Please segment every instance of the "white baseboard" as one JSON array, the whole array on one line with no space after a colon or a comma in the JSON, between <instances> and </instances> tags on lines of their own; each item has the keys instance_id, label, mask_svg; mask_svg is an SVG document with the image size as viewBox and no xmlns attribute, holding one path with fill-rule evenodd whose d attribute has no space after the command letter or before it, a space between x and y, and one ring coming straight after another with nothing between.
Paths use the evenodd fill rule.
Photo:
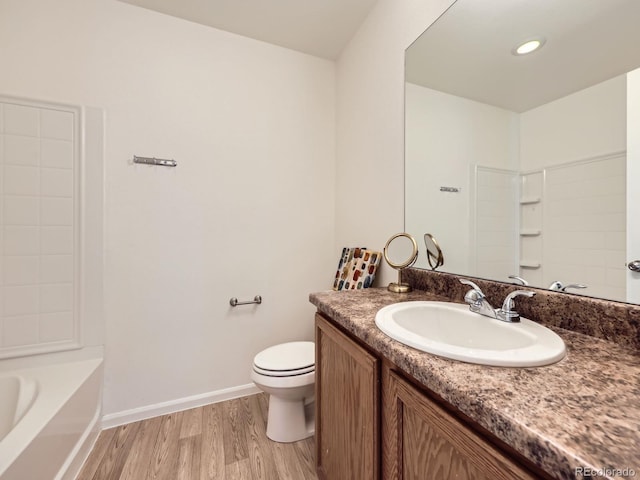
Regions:
<instances>
[{"instance_id":1,"label":"white baseboard","mask_svg":"<svg viewBox=\"0 0 640 480\"><path fill-rule=\"evenodd\" d=\"M145 419L189 409L205 405L250 395L262 392L254 383L243 385L178 399L114 413L106 415L102 418L102 429L109 428Z\"/></svg>"}]
</instances>

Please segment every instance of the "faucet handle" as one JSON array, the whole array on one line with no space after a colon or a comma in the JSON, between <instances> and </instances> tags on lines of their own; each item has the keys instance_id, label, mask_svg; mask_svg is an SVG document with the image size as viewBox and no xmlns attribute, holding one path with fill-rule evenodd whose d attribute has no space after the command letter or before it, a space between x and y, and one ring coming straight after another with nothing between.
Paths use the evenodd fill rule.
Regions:
<instances>
[{"instance_id":1,"label":"faucet handle","mask_svg":"<svg viewBox=\"0 0 640 480\"><path fill-rule=\"evenodd\" d=\"M474 307L471 308L479 308L485 298L484 294L478 285L473 282L469 280L463 279L459 279L460 283L470 286L472 289L466 292L464 298L465 302Z\"/></svg>"},{"instance_id":2,"label":"faucet handle","mask_svg":"<svg viewBox=\"0 0 640 480\"><path fill-rule=\"evenodd\" d=\"M476 291L483 296L484 296L484 294L478 285L471 281L466 279L459 279L460 283L470 286Z\"/></svg>"},{"instance_id":3,"label":"faucet handle","mask_svg":"<svg viewBox=\"0 0 640 480\"><path fill-rule=\"evenodd\" d=\"M505 321L512 322L520 322L520 316L517 311L513 310L514 306L514 298L518 296L522 296L533 297L535 294L535 292L524 290L516 290L507 295L503 303L502 307L497 313L498 319Z\"/></svg>"},{"instance_id":4,"label":"faucet handle","mask_svg":"<svg viewBox=\"0 0 640 480\"><path fill-rule=\"evenodd\" d=\"M559 291L562 292L566 292L567 289L571 288L582 289L587 288L587 286L582 284L571 284L565 285L561 282L559 281L555 281L549 286L549 290Z\"/></svg>"},{"instance_id":5,"label":"faucet handle","mask_svg":"<svg viewBox=\"0 0 640 480\"><path fill-rule=\"evenodd\" d=\"M517 283L524 286L528 286L529 284L524 278L514 275L509 275L508 278L516 280L515 284L516 283Z\"/></svg>"},{"instance_id":6,"label":"faucet handle","mask_svg":"<svg viewBox=\"0 0 640 480\"><path fill-rule=\"evenodd\" d=\"M556 291L562 291L562 288L564 288L563 284L559 281L553 281L548 288L549 290Z\"/></svg>"}]
</instances>

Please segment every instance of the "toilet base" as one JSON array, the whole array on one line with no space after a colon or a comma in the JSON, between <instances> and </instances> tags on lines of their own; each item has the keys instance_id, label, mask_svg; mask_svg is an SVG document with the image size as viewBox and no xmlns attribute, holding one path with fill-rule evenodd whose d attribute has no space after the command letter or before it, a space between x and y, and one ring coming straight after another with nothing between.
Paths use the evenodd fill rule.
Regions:
<instances>
[{"instance_id":1,"label":"toilet base","mask_svg":"<svg viewBox=\"0 0 640 480\"><path fill-rule=\"evenodd\" d=\"M289 400L270 395L269 400L267 428L266 433L268 438L274 441L282 443L290 443L305 439L313 435L315 431L314 402L306 405L304 399L300 400Z\"/></svg>"}]
</instances>

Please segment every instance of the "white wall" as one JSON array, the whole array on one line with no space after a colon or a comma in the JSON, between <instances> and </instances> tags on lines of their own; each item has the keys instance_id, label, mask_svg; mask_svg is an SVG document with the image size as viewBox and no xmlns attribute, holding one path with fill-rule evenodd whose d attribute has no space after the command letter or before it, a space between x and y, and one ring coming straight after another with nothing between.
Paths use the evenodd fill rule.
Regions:
<instances>
[{"instance_id":1,"label":"white wall","mask_svg":"<svg viewBox=\"0 0 640 480\"><path fill-rule=\"evenodd\" d=\"M600 157L589 161L571 163L545 169L545 185L542 234L543 240L542 267L543 287L559 280L565 284L576 283L584 284L588 288L572 292L621 301L626 300L625 271L626 241L626 155L623 153Z\"/></svg>"},{"instance_id":2,"label":"white wall","mask_svg":"<svg viewBox=\"0 0 640 480\"><path fill-rule=\"evenodd\" d=\"M626 149L626 77L622 75L520 114L521 136L520 143L521 147L520 158L522 171L536 170L549 166L588 158L599 155L608 154Z\"/></svg>"},{"instance_id":3,"label":"white wall","mask_svg":"<svg viewBox=\"0 0 640 480\"><path fill-rule=\"evenodd\" d=\"M338 171L336 182L336 251L342 246L359 244L381 250L390 236L404 230L404 50L453 2L449 0L405 0L380 0L341 55L337 63L337 137L336 152ZM396 279L395 273L385 264L377 278L377 284L385 284Z\"/></svg>"},{"instance_id":4,"label":"white wall","mask_svg":"<svg viewBox=\"0 0 640 480\"><path fill-rule=\"evenodd\" d=\"M487 254L500 252L500 257L508 250L503 242L496 250L495 237L509 225L513 229L516 213L501 212L499 220L496 209L500 203L497 192L502 190L497 184L501 175L481 175L482 180L492 183L490 190L478 189L480 214L489 211L499 225L489 225L488 219L478 226L479 241L482 247L478 252L483 263L480 270L476 270L476 255L475 229L469 228L476 199L474 169L475 165L513 171L518 171L518 115L509 111L416 85L407 82L405 126L406 130L405 161L406 191L405 228L422 242L424 233L432 233L444 249L445 263L441 270L451 272L466 272L490 277L488 270L506 259ZM515 252L512 233L505 240L511 245L508 272L513 275ZM440 192L440 186L459 188L459 193ZM428 268L426 255L421 255L417 267ZM467 255L447 255L447 252L468 252ZM505 216L510 218L508 224L502 221Z\"/></svg>"},{"instance_id":5,"label":"white wall","mask_svg":"<svg viewBox=\"0 0 640 480\"><path fill-rule=\"evenodd\" d=\"M629 220L627 224L627 249L625 263L640 259L640 224L637 220L640 216L640 190L637 185L640 177L640 135L636 134L640 131L640 69L636 69L627 75L627 97L628 101L627 118L628 149L627 156L627 215ZM627 302L640 303L640 273L625 269L626 277Z\"/></svg>"},{"instance_id":6,"label":"white wall","mask_svg":"<svg viewBox=\"0 0 640 480\"><path fill-rule=\"evenodd\" d=\"M521 114L521 149L522 171L545 169L543 201L541 286L548 286L555 281L585 284L588 288L571 292L619 300L625 300L626 203L625 189L626 167L627 112L626 75L622 75Z\"/></svg>"},{"instance_id":7,"label":"white wall","mask_svg":"<svg viewBox=\"0 0 640 480\"><path fill-rule=\"evenodd\" d=\"M110 0L0 0L0 93L104 108L106 113L106 263L105 267L106 335L106 380L104 411L107 415L248 383L253 354L275 342L312 337L313 308L306 300L309 292L330 287L338 253L334 248L334 175L335 67L334 63ZM128 162L134 154L177 159L176 169L132 165ZM265 299L260 307L229 308L229 297L249 299L258 293Z\"/></svg>"}]
</instances>

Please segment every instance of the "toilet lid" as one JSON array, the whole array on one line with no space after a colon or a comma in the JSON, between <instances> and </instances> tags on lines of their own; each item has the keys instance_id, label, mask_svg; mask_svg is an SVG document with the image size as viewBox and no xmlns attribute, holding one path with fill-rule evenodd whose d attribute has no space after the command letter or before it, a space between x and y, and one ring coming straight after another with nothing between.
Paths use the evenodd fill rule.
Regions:
<instances>
[{"instance_id":1,"label":"toilet lid","mask_svg":"<svg viewBox=\"0 0 640 480\"><path fill-rule=\"evenodd\" d=\"M266 349L257 354L254 359L254 364L258 369L275 372L279 372L303 370L309 371L310 367L314 367L315 361L315 344L312 342L290 342L273 346Z\"/></svg>"}]
</instances>

